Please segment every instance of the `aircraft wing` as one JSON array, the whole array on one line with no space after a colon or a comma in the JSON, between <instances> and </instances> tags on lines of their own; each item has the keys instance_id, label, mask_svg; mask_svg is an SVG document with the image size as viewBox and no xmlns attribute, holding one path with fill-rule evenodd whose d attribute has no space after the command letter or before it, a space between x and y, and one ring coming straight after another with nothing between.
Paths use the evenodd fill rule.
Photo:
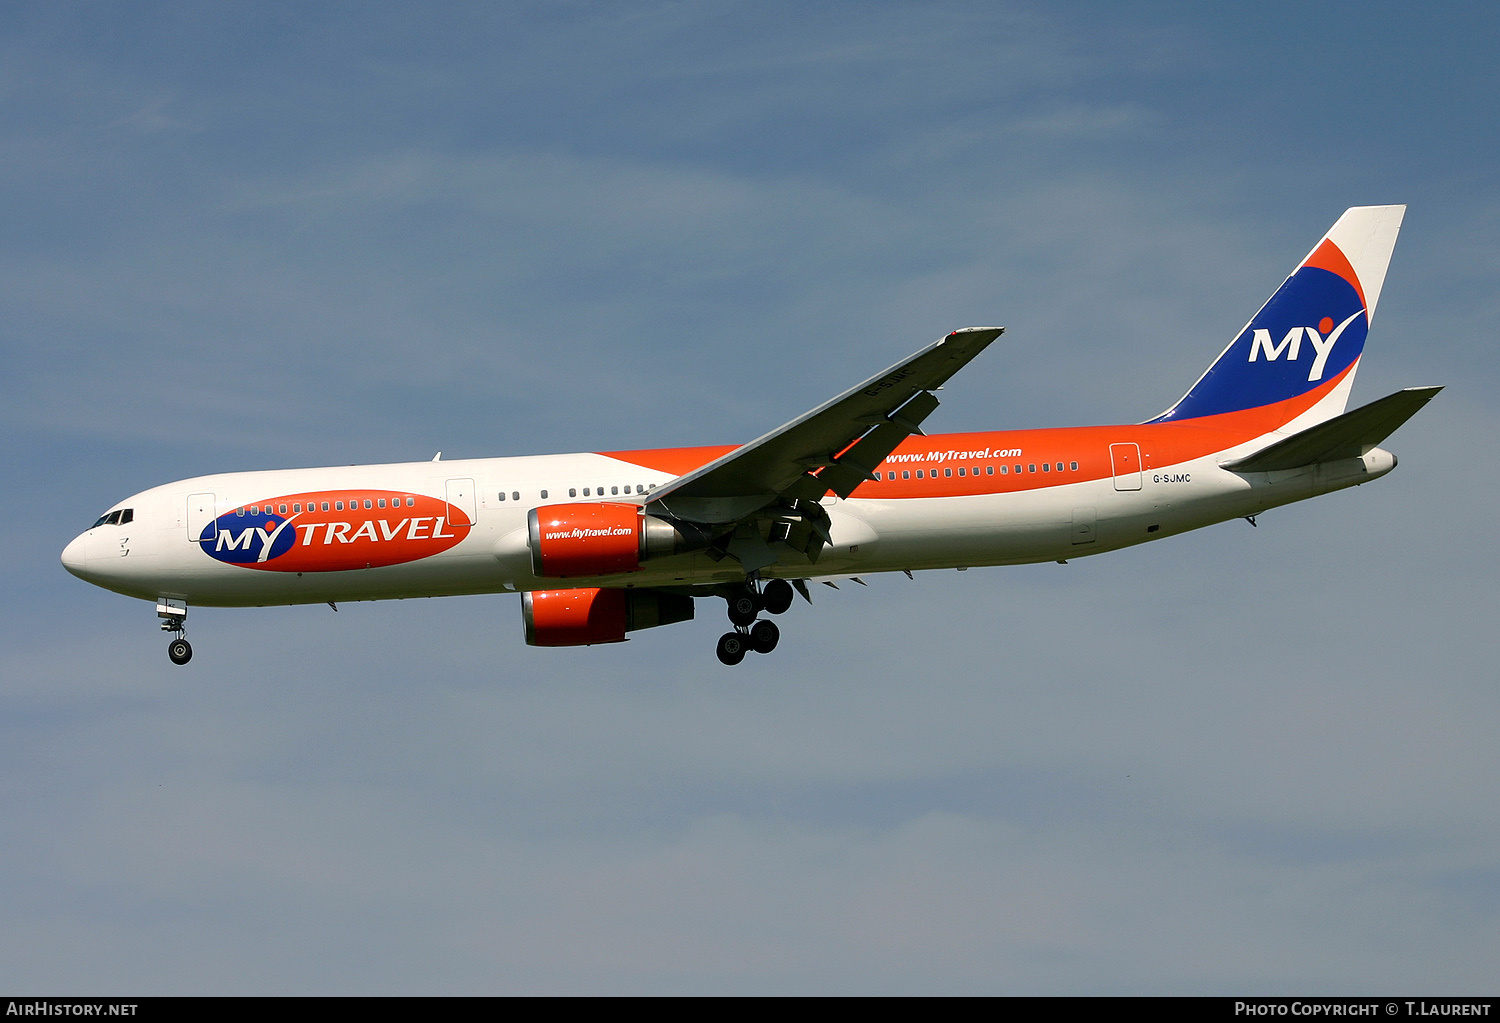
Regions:
<instances>
[{"instance_id":1,"label":"aircraft wing","mask_svg":"<svg viewBox=\"0 0 1500 1023\"><path fill-rule=\"evenodd\" d=\"M655 490L646 506L656 513L703 523L731 523L775 502L815 501L829 490L845 498L909 435L920 432L921 421L939 405L932 393L1001 334L1004 328L973 327L957 330L901 362L775 430Z\"/></svg>"},{"instance_id":2,"label":"aircraft wing","mask_svg":"<svg viewBox=\"0 0 1500 1023\"><path fill-rule=\"evenodd\" d=\"M1246 457L1221 464L1224 468L1238 472L1274 471L1292 469L1313 463L1360 457L1384 440L1426 404L1442 386L1407 388L1288 437Z\"/></svg>"}]
</instances>

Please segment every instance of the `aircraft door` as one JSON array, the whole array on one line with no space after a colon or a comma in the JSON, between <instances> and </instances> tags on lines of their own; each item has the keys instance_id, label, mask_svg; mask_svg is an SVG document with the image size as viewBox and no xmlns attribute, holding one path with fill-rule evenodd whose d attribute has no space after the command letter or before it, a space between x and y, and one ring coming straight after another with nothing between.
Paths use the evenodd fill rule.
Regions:
<instances>
[{"instance_id":1,"label":"aircraft door","mask_svg":"<svg viewBox=\"0 0 1500 1023\"><path fill-rule=\"evenodd\" d=\"M187 537L190 542L196 542L202 539L214 539L217 535L217 526L215 512L215 493L194 493L187 498L185 521L187 528Z\"/></svg>"},{"instance_id":2,"label":"aircraft door","mask_svg":"<svg viewBox=\"0 0 1500 1023\"><path fill-rule=\"evenodd\" d=\"M1138 491L1142 489L1141 455L1137 443L1117 443L1109 445L1114 478L1114 488L1118 491Z\"/></svg>"},{"instance_id":3,"label":"aircraft door","mask_svg":"<svg viewBox=\"0 0 1500 1023\"><path fill-rule=\"evenodd\" d=\"M476 506L474 480L469 478L451 479L446 481L446 499L449 504L466 515L470 525L477 524Z\"/></svg>"}]
</instances>

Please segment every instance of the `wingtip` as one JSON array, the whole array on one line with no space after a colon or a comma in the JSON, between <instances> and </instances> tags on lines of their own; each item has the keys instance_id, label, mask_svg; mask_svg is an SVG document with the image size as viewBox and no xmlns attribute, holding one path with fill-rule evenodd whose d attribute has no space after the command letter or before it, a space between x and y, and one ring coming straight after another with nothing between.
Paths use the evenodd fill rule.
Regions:
<instances>
[{"instance_id":1,"label":"wingtip","mask_svg":"<svg viewBox=\"0 0 1500 1023\"><path fill-rule=\"evenodd\" d=\"M960 341L977 342L986 344L994 340L1004 333L1007 328L999 327L972 326L954 330L944 339L948 341Z\"/></svg>"}]
</instances>

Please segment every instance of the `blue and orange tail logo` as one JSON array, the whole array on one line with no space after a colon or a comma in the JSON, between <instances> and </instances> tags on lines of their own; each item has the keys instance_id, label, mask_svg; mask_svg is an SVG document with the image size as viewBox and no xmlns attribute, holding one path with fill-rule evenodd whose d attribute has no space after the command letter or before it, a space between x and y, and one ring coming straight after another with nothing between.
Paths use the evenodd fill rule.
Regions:
<instances>
[{"instance_id":1,"label":"blue and orange tail logo","mask_svg":"<svg viewBox=\"0 0 1500 1023\"><path fill-rule=\"evenodd\" d=\"M1352 208L1256 314L1210 368L1176 405L1150 422L1179 421L1267 406L1299 398L1308 400L1295 403L1303 408L1322 397L1356 366L1364 348L1375 296L1368 298L1356 264L1371 278L1378 293L1401 214L1393 207ZM1334 239L1361 244L1352 259Z\"/></svg>"}]
</instances>

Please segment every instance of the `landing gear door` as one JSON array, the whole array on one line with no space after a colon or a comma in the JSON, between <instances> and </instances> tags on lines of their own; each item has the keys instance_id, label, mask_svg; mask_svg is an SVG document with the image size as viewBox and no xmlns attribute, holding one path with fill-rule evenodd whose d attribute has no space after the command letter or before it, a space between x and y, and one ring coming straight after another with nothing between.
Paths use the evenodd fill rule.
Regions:
<instances>
[{"instance_id":1,"label":"landing gear door","mask_svg":"<svg viewBox=\"0 0 1500 1023\"><path fill-rule=\"evenodd\" d=\"M1137 443L1116 443L1110 445L1110 451L1114 481L1114 488L1118 491L1138 491L1142 489L1141 455Z\"/></svg>"},{"instance_id":2,"label":"landing gear door","mask_svg":"<svg viewBox=\"0 0 1500 1023\"><path fill-rule=\"evenodd\" d=\"M449 505L466 516L469 525L477 524L475 492L473 479L464 478L446 480L446 499Z\"/></svg>"},{"instance_id":3,"label":"landing gear door","mask_svg":"<svg viewBox=\"0 0 1500 1023\"><path fill-rule=\"evenodd\" d=\"M214 540L217 534L217 526L215 512L215 493L194 493L187 498L186 515L187 537L190 542L197 542L201 539Z\"/></svg>"}]
</instances>

